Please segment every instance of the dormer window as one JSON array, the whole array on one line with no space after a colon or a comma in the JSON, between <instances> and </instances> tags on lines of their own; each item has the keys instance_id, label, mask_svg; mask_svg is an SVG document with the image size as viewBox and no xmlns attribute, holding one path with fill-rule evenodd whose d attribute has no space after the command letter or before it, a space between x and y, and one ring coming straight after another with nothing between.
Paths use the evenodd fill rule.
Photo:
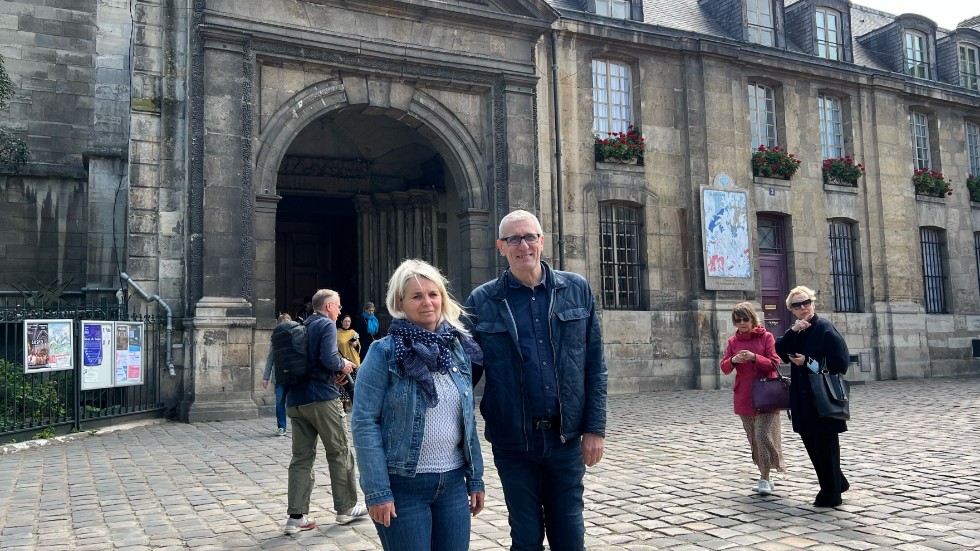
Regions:
<instances>
[{"instance_id":1,"label":"dormer window","mask_svg":"<svg viewBox=\"0 0 980 551\"><path fill-rule=\"evenodd\" d=\"M970 90L976 91L980 91L980 82L978 82L978 52L978 48L971 44L960 43L958 47L959 70L960 76L960 85Z\"/></svg>"},{"instance_id":2,"label":"dormer window","mask_svg":"<svg viewBox=\"0 0 980 551\"><path fill-rule=\"evenodd\" d=\"M840 60L843 49L841 14L835 10L824 8L816 8L816 32L818 56L823 58L835 60Z\"/></svg>"},{"instance_id":3,"label":"dormer window","mask_svg":"<svg viewBox=\"0 0 980 551\"><path fill-rule=\"evenodd\" d=\"M905 64L906 74L918 78L926 79L930 78L927 44L927 36L919 31L906 30L904 33L905 55Z\"/></svg>"},{"instance_id":4,"label":"dormer window","mask_svg":"<svg viewBox=\"0 0 980 551\"><path fill-rule=\"evenodd\" d=\"M629 0L595 0L596 13L597 15L621 19L628 19L630 11L630 4Z\"/></svg>"},{"instance_id":5,"label":"dormer window","mask_svg":"<svg viewBox=\"0 0 980 551\"><path fill-rule=\"evenodd\" d=\"M748 36L748 41L768 46L774 46L774 20L770 0L746 0L746 16Z\"/></svg>"}]
</instances>

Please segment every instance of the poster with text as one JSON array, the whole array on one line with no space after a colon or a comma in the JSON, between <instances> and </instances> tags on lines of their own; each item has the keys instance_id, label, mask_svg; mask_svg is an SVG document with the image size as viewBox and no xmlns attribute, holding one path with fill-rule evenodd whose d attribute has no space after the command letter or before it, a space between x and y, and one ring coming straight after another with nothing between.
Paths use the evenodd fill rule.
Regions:
<instances>
[{"instance_id":1,"label":"poster with text","mask_svg":"<svg viewBox=\"0 0 980 551\"><path fill-rule=\"evenodd\" d=\"M81 389L86 390L113 387L113 382L114 338L114 322L108 321L81 321L81 337L82 341L81 352L82 357L81 368Z\"/></svg>"},{"instance_id":2,"label":"poster with text","mask_svg":"<svg viewBox=\"0 0 980 551\"><path fill-rule=\"evenodd\" d=\"M115 370L114 382L115 386L136 385L143 384L143 338L144 324L140 322L115 322Z\"/></svg>"},{"instance_id":3,"label":"poster with text","mask_svg":"<svg viewBox=\"0 0 980 551\"><path fill-rule=\"evenodd\" d=\"M47 371L70 370L74 368L74 353L72 320L24 320L24 365L25 373L35 373Z\"/></svg>"}]
</instances>

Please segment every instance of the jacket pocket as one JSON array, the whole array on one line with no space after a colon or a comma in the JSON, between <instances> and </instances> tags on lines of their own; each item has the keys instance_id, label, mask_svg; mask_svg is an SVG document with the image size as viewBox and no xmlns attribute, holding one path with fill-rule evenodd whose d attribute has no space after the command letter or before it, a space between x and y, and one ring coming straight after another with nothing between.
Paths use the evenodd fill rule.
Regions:
<instances>
[{"instance_id":1,"label":"jacket pocket","mask_svg":"<svg viewBox=\"0 0 980 551\"><path fill-rule=\"evenodd\" d=\"M560 343L563 348L574 349L580 349L585 347L586 341L586 328L589 317L589 311L584 308L572 308L557 312L556 317L558 318L561 338Z\"/></svg>"}]
</instances>

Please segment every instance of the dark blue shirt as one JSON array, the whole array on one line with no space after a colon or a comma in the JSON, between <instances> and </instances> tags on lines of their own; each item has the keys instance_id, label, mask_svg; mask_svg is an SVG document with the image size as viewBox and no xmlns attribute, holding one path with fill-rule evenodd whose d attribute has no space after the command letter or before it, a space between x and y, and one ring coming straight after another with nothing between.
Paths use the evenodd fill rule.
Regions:
<instances>
[{"instance_id":1,"label":"dark blue shirt","mask_svg":"<svg viewBox=\"0 0 980 551\"><path fill-rule=\"evenodd\" d=\"M507 300L516 324L519 346L523 362L525 388L531 417L555 417L559 415L559 407L554 353L551 345L549 319L550 293L544 277L533 289L524 285L508 271L507 276L508 287Z\"/></svg>"}]
</instances>

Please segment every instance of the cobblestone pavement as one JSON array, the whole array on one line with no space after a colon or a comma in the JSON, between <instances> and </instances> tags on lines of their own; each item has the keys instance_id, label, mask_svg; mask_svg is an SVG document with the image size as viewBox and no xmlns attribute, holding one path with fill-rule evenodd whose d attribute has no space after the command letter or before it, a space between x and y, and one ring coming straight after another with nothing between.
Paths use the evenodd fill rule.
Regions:
<instances>
[{"instance_id":1,"label":"cobblestone pavement","mask_svg":"<svg viewBox=\"0 0 980 551\"><path fill-rule=\"evenodd\" d=\"M586 518L589 550L826 549L980 549L980 378L870 383L853 389L851 430L842 436L842 464L852 486L839 510L810 507L818 487L801 443L783 417L783 444L788 470L775 476L775 494L765 497L751 493L756 474L739 421L731 412L731 391L690 391L610 397L606 458L586 474ZM273 436L274 419L196 424L161 423L0 455L0 549L85 550L122 549L257 549L380 550L373 524L365 518L345 527L334 524L326 461L318 457L312 514L322 524L317 529L291 536L283 535L290 439ZM487 509L474 520L471 550L507 549L509 534L500 485L487 447Z\"/></svg>"}]
</instances>

